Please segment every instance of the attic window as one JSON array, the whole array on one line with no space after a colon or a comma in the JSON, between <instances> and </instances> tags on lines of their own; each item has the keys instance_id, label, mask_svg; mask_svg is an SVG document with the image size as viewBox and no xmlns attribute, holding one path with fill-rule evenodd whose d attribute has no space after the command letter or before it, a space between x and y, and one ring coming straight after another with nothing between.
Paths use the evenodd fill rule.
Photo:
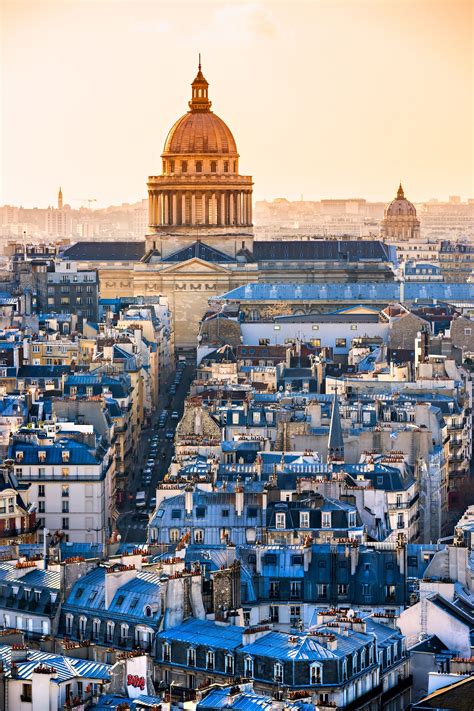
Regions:
<instances>
[{"instance_id":1,"label":"attic window","mask_svg":"<svg viewBox=\"0 0 474 711\"><path fill-rule=\"evenodd\" d=\"M41 449L38 453L38 457L39 461L44 462L46 458L46 451L42 450Z\"/></svg>"},{"instance_id":2,"label":"attic window","mask_svg":"<svg viewBox=\"0 0 474 711\"><path fill-rule=\"evenodd\" d=\"M16 452L16 461L22 461L23 459L23 450L22 452L21 450Z\"/></svg>"},{"instance_id":3,"label":"attic window","mask_svg":"<svg viewBox=\"0 0 474 711\"><path fill-rule=\"evenodd\" d=\"M70 457L70 452L67 450L63 450L62 453L62 461L64 462L68 462Z\"/></svg>"},{"instance_id":4,"label":"attic window","mask_svg":"<svg viewBox=\"0 0 474 711\"><path fill-rule=\"evenodd\" d=\"M139 598L133 598L130 604L130 608L128 609L134 609L138 603Z\"/></svg>"},{"instance_id":5,"label":"attic window","mask_svg":"<svg viewBox=\"0 0 474 711\"><path fill-rule=\"evenodd\" d=\"M117 598L116 605L118 607L120 607L122 604L124 600L124 596L122 595L121 595Z\"/></svg>"},{"instance_id":6,"label":"attic window","mask_svg":"<svg viewBox=\"0 0 474 711\"><path fill-rule=\"evenodd\" d=\"M75 597L75 599L79 599L82 595L84 591L84 589L80 587L76 590Z\"/></svg>"}]
</instances>

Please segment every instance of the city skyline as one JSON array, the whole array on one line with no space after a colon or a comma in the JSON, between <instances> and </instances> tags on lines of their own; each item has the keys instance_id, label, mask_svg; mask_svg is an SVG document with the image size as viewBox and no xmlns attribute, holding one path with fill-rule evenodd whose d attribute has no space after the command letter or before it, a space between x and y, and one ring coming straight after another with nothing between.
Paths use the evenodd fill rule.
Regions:
<instances>
[{"instance_id":1,"label":"city skyline","mask_svg":"<svg viewBox=\"0 0 474 711\"><path fill-rule=\"evenodd\" d=\"M60 184L73 208L93 197L98 207L141 200L146 194L146 175L161 173L161 152L168 129L185 110L200 50L214 111L227 122L236 139L243 174L254 176L254 199L308 199L361 197L373 201L391 201L400 178L410 199L416 202L458 194L464 199L473 197L472 82L472 4L467 2L324 2L291 4L282 2L211 2L198 8L184 3L53 3L7 2L3 3L4 88L2 118L2 172L0 203L43 207L52 203Z\"/></svg>"}]
</instances>

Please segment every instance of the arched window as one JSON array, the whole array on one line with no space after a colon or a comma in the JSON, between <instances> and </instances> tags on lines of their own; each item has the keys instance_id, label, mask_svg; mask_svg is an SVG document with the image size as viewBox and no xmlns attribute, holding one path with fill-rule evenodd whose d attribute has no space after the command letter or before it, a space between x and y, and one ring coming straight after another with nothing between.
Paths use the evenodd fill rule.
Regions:
<instances>
[{"instance_id":1,"label":"arched window","mask_svg":"<svg viewBox=\"0 0 474 711\"><path fill-rule=\"evenodd\" d=\"M215 161L211 161L210 168L211 172L215 173L217 170L217 162Z\"/></svg>"},{"instance_id":2,"label":"arched window","mask_svg":"<svg viewBox=\"0 0 474 711\"><path fill-rule=\"evenodd\" d=\"M121 624L120 631L120 641L122 644L126 642L128 637L128 633L129 627L127 624Z\"/></svg>"},{"instance_id":3,"label":"arched window","mask_svg":"<svg viewBox=\"0 0 474 711\"><path fill-rule=\"evenodd\" d=\"M202 161L196 161L195 166L196 173L201 173L202 171Z\"/></svg>"},{"instance_id":4,"label":"arched window","mask_svg":"<svg viewBox=\"0 0 474 711\"><path fill-rule=\"evenodd\" d=\"M252 657L248 656L247 656L244 661L244 673L245 677L251 678L253 677L254 669L254 662Z\"/></svg>"},{"instance_id":5,"label":"arched window","mask_svg":"<svg viewBox=\"0 0 474 711\"><path fill-rule=\"evenodd\" d=\"M114 630L115 625L114 622L109 621L108 623L107 621L107 630L106 639L109 643L113 640Z\"/></svg>"},{"instance_id":6,"label":"arched window","mask_svg":"<svg viewBox=\"0 0 474 711\"><path fill-rule=\"evenodd\" d=\"M361 652L361 657L360 662L361 670L365 668L366 664L366 651L364 648Z\"/></svg>"},{"instance_id":7,"label":"arched window","mask_svg":"<svg viewBox=\"0 0 474 711\"><path fill-rule=\"evenodd\" d=\"M166 662L170 662L171 660L171 645L167 642L165 642L163 646L162 653L163 651L163 661Z\"/></svg>"},{"instance_id":8,"label":"arched window","mask_svg":"<svg viewBox=\"0 0 474 711\"><path fill-rule=\"evenodd\" d=\"M85 635L86 631L87 618L83 616L82 615L79 619L79 632L82 637Z\"/></svg>"},{"instance_id":9,"label":"arched window","mask_svg":"<svg viewBox=\"0 0 474 711\"><path fill-rule=\"evenodd\" d=\"M170 160L169 163L169 171L170 173L174 173L175 167L175 162L174 160Z\"/></svg>"},{"instance_id":10,"label":"arched window","mask_svg":"<svg viewBox=\"0 0 474 711\"><path fill-rule=\"evenodd\" d=\"M228 172L229 170L229 163L228 161L224 161L224 172Z\"/></svg>"},{"instance_id":11,"label":"arched window","mask_svg":"<svg viewBox=\"0 0 474 711\"><path fill-rule=\"evenodd\" d=\"M358 657L357 652L353 654L352 661L352 673L354 674L358 672Z\"/></svg>"},{"instance_id":12,"label":"arched window","mask_svg":"<svg viewBox=\"0 0 474 711\"><path fill-rule=\"evenodd\" d=\"M73 621L73 615L67 613L65 621L66 633L66 634L70 634L72 633Z\"/></svg>"},{"instance_id":13,"label":"arched window","mask_svg":"<svg viewBox=\"0 0 474 711\"><path fill-rule=\"evenodd\" d=\"M93 637L96 640L98 640L100 631L100 624L101 624L99 619L95 618L92 625Z\"/></svg>"},{"instance_id":14,"label":"arched window","mask_svg":"<svg viewBox=\"0 0 474 711\"><path fill-rule=\"evenodd\" d=\"M225 673L228 674L233 674L234 672L234 658L232 654L226 654L225 659Z\"/></svg>"},{"instance_id":15,"label":"arched window","mask_svg":"<svg viewBox=\"0 0 474 711\"><path fill-rule=\"evenodd\" d=\"M182 161L181 164L181 172L183 173L187 172L188 168L188 166L187 161Z\"/></svg>"},{"instance_id":16,"label":"arched window","mask_svg":"<svg viewBox=\"0 0 474 711\"><path fill-rule=\"evenodd\" d=\"M188 666L193 667L195 667L196 663L196 651L194 647L189 647L187 651L187 660Z\"/></svg>"},{"instance_id":17,"label":"arched window","mask_svg":"<svg viewBox=\"0 0 474 711\"><path fill-rule=\"evenodd\" d=\"M322 682L322 668L320 664L314 663L310 665L310 685L320 685Z\"/></svg>"},{"instance_id":18,"label":"arched window","mask_svg":"<svg viewBox=\"0 0 474 711\"><path fill-rule=\"evenodd\" d=\"M146 617L151 617L152 615L152 608L148 605L146 605L144 609L144 613Z\"/></svg>"},{"instance_id":19,"label":"arched window","mask_svg":"<svg viewBox=\"0 0 474 711\"><path fill-rule=\"evenodd\" d=\"M283 664L279 662L274 663L273 671L274 681L277 683L283 683L284 677L284 671Z\"/></svg>"},{"instance_id":20,"label":"arched window","mask_svg":"<svg viewBox=\"0 0 474 711\"><path fill-rule=\"evenodd\" d=\"M348 660L344 659L342 661L342 679L344 682L347 678L347 661Z\"/></svg>"}]
</instances>

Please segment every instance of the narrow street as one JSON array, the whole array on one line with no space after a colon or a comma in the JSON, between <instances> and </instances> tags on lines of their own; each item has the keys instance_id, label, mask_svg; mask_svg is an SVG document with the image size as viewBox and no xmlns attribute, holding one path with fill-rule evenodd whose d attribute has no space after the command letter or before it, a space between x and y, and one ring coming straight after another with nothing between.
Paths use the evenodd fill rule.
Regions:
<instances>
[{"instance_id":1,"label":"narrow street","mask_svg":"<svg viewBox=\"0 0 474 711\"><path fill-rule=\"evenodd\" d=\"M183 414L184 402L195 373L195 362L186 364L182 372L181 379L174 395L169 391L174 381L175 372L172 373L161 397L159 406L154 414L152 427L142 431L138 462L134 469L129 473L125 503L117 523L117 527L122 537L122 541L128 543L145 543L147 536L147 526L149 517L154 511L156 485L163 479L169 467L174 451L174 441L171 436ZM145 506L141 508L136 507L136 494L140 491L145 492ZM160 416L165 409L167 413L166 422L162 428L159 424ZM147 469L151 470L148 483L145 474ZM178 419L172 419L172 412L178 412ZM155 447L156 454L150 452Z\"/></svg>"}]
</instances>

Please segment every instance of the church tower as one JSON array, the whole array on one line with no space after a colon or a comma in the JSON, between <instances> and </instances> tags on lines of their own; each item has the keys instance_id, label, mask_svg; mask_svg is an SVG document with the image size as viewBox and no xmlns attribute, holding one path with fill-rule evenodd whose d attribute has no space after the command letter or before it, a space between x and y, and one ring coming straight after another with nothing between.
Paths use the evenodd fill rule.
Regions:
<instances>
[{"instance_id":1,"label":"church tower","mask_svg":"<svg viewBox=\"0 0 474 711\"><path fill-rule=\"evenodd\" d=\"M239 175L239 156L234 138L228 126L211 109L208 91L209 84L204 76L199 62L197 75L192 83L192 89L188 112L178 119L168 133L162 155L162 174L148 178L149 230L147 237L147 247L164 258L197 242L202 242L233 258L241 251L251 251L253 239L252 218L252 177Z\"/></svg>"},{"instance_id":2,"label":"church tower","mask_svg":"<svg viewBox=\"0 0 474 711\"><path fill-rule=\"evenodd\" d=\"M61 187L60 186L58 193L58 210L62 210L63 208L63 196Z\"/></svg>"}]
</instances>

